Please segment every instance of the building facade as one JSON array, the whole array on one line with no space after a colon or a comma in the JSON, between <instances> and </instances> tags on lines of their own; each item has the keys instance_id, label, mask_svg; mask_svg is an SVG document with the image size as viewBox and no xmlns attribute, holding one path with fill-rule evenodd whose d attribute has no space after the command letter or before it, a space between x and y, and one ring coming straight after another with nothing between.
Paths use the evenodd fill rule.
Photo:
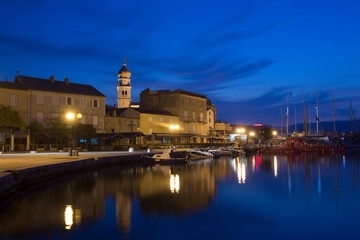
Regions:
<instances>
[{"instance_id":1,"label":"building facade","mask_svg":"<svg viewBox=\"0 0 360 240\"><path fill-rule=\"evenodd\" d=\"M189 134L200 135L208 135L209 133L208 119L207 98L205 95L194 93L178 89L173 91L165 90L150 91L150 89L146 89L140 93L140 108L148 110L164 110L179 117L180 121L180 132Z\"/></svg>"},{"instance_id":2,"label":"building facade","mask_svg":"<svg viewBox=\"0 0 360 240\"><path fill-rule=\"evenodd\" d=\"M105 114L105 96L92 86L83 84L71 83L67 77L64 81L56 81L52 75L49 79L38 78L19 75L15 78L14 82L0 82L0 103L11 107L18 112L27 125L36 120L47 128L52 121L58 118L65 118L67 112L82 113L82 118L78 120L84 124L90 124L94 126L97 132L104 132L105 128L104 120ZM70 120L66 120L69 125L74 124Z\"/></svg>"}]
</instances>

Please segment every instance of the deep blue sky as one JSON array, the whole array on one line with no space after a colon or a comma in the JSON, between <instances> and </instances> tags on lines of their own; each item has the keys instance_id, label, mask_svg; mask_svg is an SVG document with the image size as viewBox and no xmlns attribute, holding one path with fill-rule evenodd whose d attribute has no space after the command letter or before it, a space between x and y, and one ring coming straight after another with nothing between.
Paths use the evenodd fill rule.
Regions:
<instances>
[{"instance_id":1,"label":"deep blue sky","mask_svg":"<svg viewBox=\"0 0 360 240\"><path fill-rule=\"evenodd\" d=\"M107 96L107 104L115 105L117 96L117 74L126 56L128 69L132 72L133 101L138 101L140 92L146 88L155 89L182 89L206 94L217 107L218 118L228 122L252 124L256 122L280 125L280 107L286 105L286 93L290 91L290 123L294 123L294 106L297 106L297 123L302 122L302 94L304 90L306 103L313 113L316 102L316 92L319 90L320 120L332 120L330 89L334 90L336 119L349 119L349 101L352 100L360 118L360 1L272 0L175 1L167 0L139 1L116 1L104 0L100 1L0 0L0 77L2 81L7 77L13 81L16 69L23 75L46 78L53 74L58 81L68 77L73 82L91 84Z\"/></svg>"}]
</instances>

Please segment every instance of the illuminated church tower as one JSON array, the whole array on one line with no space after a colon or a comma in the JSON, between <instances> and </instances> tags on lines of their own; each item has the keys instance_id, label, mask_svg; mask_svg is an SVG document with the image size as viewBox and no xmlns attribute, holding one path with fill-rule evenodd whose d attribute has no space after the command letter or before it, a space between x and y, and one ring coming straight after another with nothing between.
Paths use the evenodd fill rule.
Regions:
<instances>
[{"instance_id":1,"label":"illuminated church tower","mask_svg":"<svg viewBox=\"0 0 360 240\"><path fill-rule=\"evenodd\" d=\"M119 82L117 87L118 93L117 104L118 102L118 108L126 108L130 107L131 101L131 91L130 78L131 74L129 70L127 68L125 63L127 59L124 59L124 63L121 69L119 70L118 75L118 80Z\"/></svg>"}]
</instances>

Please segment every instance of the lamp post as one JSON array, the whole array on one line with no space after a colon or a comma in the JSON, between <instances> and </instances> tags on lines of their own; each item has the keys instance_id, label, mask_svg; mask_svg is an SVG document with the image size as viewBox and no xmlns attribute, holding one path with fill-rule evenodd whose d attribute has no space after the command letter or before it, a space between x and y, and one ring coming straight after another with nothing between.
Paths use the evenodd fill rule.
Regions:
<instances>
[{"instance_id":1,"label":"lamp post","mask_svg":"<svg viewBox=\"0 0 360 240\"><path fill-rule=\"evenodd\" d=\"M68 113L67 113L66 117L68 118L66 119L72 120L74 121L73 128L73 141L72 150L75 150L75 139L76 135L75 133L76 123L77 123L76 121L82 118L82 114L80 113L74 114L76 113L70 112Z\"/></svg>"},{"instance_id":2,"label":"lamp post","mask_svg":"<svg viewBox=\"0 0 360 240\"><path fill-rule=\"evenodd\" d=\"M179 125L175 124L177 125L170 125L169 127L171 132L172 131L174 134L174 138L175 136L175 131L179 129ZM175 143L175 138L174 140L174 145Z\"/></svg>"}]
</instances>

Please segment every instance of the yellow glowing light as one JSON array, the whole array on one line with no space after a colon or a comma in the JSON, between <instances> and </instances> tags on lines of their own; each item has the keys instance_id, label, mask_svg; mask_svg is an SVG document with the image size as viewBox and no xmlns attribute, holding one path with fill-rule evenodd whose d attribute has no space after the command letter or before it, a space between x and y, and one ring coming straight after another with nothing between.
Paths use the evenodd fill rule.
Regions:
<instances>
[{"instance_id":1,"label":"yellow glowing light","mask_svg":"<svg viewBox=\"0 0 360 240\"><path fill-rule=\"evenodd\" d=\"M180 180L179 175L175 174L177 175L171 174L170 179L170 189L171 193L179 193L180 189Z\"/></svg>"},{"instance_id":2,"label":"yellow glowing light","mask_svg":"<svg viewBox=\"0 0 360 240\"><path fill-rule=\"evenodd\" d=\"M242 163L238 163L237 165L237 169L238 183L243 183L244 185L246 178L246 171L245 164L243 161Z\"/></svg>"},{"instance_id":3,"label":"yellow glowing light","mask_svg":"<svg viewBox=\"0 0 360 240\"><path fill-rule=\"evenodd\" d=\"M274 156L274 176L277 177L277 172L278 168L277 161L277 156Z\"/></svg>"},{"instance_id":4,"label":"yellow glowing light","mask_svg":"<svg viewBox=\"0 0 360 240\"><path fill-rule=\"evenodd\" d=\"M71 205L66 205L65 212L64 211L65 226L66 224L65 229L70 230L72 225L73 225L73 210Z\"/></svg>"},{"instance_id":5,"label":"yellow glowing light","mask_svg":"<svg viewBox=\"0 0 360 240\"><path fill-rule=\"evenodd\" d=\"M179 125L170 125L169 129L170 128L171 130L175 130L174 129L176 130L179 129Z\"/></svg>"},{"instance_id":6,"label":"yellow glowing light","mask_svg":"<svg viewBox=\"0 0 360 240\"><path fill-rule=\"evenodd\" d=\"M236 131L238 133L245 133L245 129L243 128L237 128Z\"/></svg>"},{"instance_id":7,"label":"yellow glowing light","mask_svg":"<svg viewBox=\"0 0 360 240\"><path fill-rule=\"evenodd\" d=\"M78 113L77 116L78 119L81 119L83 117L81 113Z\"/></svg>"},{"instance_id":8,"label":"yellow glowing light","mask_svg":"<svg viewBox=\"0 0 360 240\"><path fill-rule=\"evenodd\" d=\"M70 120L74 119L75 118L75 114L71 112L69 112L68 114L67 112L66 118Z\"/></svg>"},{"instance_id":9,"label":"yellow glowing light","mask_svg":"<svg viewBox=\"0 0 360 240\"><path fill-rule=\"evenodd\" d=\"M255 132L250 132L249 135L251 136L255 136Z\"/></svg>"},{"instance_id":10,"label":"yellow glowing light","mask_svg":"<svg viewBox=\"0 0 360 240\"><path fill-rule=\"evenodd\" d=\"M272 133L275 137L278 133L277 131L273 131Z\"/></svg>"}]
</instances>

